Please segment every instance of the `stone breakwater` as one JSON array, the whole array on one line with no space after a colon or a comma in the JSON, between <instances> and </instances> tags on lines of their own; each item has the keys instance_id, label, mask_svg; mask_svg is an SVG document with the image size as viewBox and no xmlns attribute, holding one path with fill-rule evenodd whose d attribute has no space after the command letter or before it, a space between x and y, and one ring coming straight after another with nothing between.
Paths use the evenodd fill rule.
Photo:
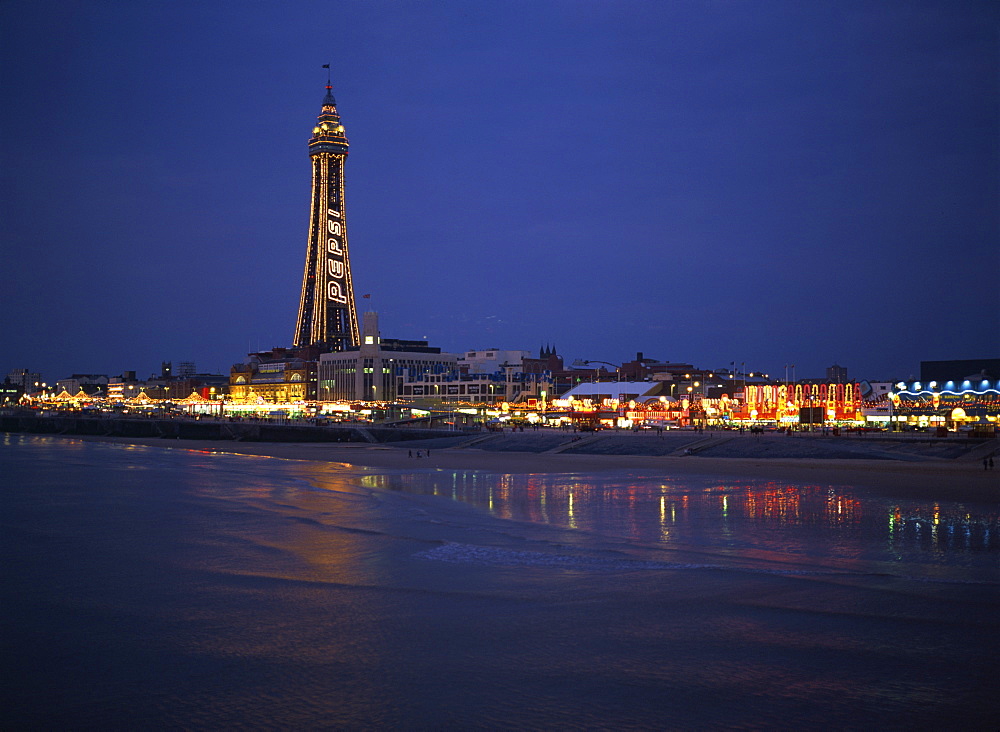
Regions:
<instances>
[{"instance_id":1,"label":"stone breakwater","mask_svg":"<svg viewBox=\"0 0 1000 732\"><path fill-rule=\"evenodd\" d=\"M704 463L715 457L727 462L754 460L806 462L818 460L860 464L868 460L888 464L969 463L1000 456L1000 440L951 436L943 438L922 434L832 436L819 433L741 433L734 431L699 432L680 430L661 433L611 430L594 433L574 433L563 430L545 429L499 433L342 423L319 426L309 424L186 418L160 419L134 417L43 415L23 413L0 415L0 432L76 436L115 440L133 440L151 444L166 440L196 441L226 443L323 444L339 443L345 447L402 448L414 452L419 449L433 450L435 455L475 453L484 456L532 456L546 463L587 458L678 458L683 462Z\"/></svg>"},{"instance_id":2,"label":"stone breakwater","mask_svg":"<svg viewBox=\"0 0 1000 732\"><path fill-rule=\"evenodd\" d=\"M514 453L532 453L539 456L628 456L689 458L695 461L704 458L814 460L879 460L900 462L959 461L979 460L990 455L1000 455L1000 440L987 440L956 437L940 438L929 435L912 434L896 435L833 436L820 433L776 433L754 434L733 431L699 432L678 430L657 434L653 432L605 431L594 434L577 434L554 430L455 436L449 432L406 445L412 447L471 449L495 454Z\"/></svg>"},{"instance_id":3,"label":"stone breakwater","mask_svg":"<svg viewBox=\"0 0 1000 732\"><path fill-rule=\"evenodd\" d=\"M350 424L317 426L306 424L285 424L262 421L237 421L183 418L169 419L155 419L128 417L95 417L30 414L0 415L0 431L20 433L83 436L175 439L184 440L207 440L290 443L339 442L344 443L384 443L433 438L441 436L442 430L384 427Z\"/></svg>"}]
</instances>

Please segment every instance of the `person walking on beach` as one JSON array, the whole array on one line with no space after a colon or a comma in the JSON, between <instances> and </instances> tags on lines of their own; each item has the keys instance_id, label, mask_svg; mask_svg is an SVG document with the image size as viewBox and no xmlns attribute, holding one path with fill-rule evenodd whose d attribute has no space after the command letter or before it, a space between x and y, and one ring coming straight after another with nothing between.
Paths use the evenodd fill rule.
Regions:
<instances>
[{"instance_id":1,"label":"person walking on beach","mask_svg":"<svg viewBox=\"0 0 1000 732\"><path fill-rule=\"evenodd\" d=\"M413 457L413 453L412 450L408 450L408 457L411 458Z\"/></svg>"}]
</instances>

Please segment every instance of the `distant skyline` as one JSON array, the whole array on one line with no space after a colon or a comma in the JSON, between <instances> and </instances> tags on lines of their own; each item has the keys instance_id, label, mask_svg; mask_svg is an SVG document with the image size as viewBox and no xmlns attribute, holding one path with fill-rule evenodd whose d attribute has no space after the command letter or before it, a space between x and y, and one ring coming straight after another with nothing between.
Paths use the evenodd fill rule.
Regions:
<instances>
[{"instance_id":1,"label":"distant skyline","mask_svg":"<svg viewBox=\"0 0 1000 732\"><path fill-rule=\"evenodd\" d=\"M665 2L521 1L210 3L183 0L174 3L11 0L0 5L0 62L3 84L0 234L4 267L0 370L36 369L49 381L80 373L159 372L160 361L195 361L199 370L225 373L251 351L292 344L307 235L310 175L307 141L320 109L329 62L339 111L351 146L345 172L350 255L359 309L375 308L385 337L427 340L446 351L555 347L564 358L620 363L644 355L713 369L735 363L776 375L793 362L799 378L821 376L836 362L853 378L904 379L918 374L920 361L1000 357L1000 53L997 42L1000 9L995 2Z\"/></svg>"}]
</instances>

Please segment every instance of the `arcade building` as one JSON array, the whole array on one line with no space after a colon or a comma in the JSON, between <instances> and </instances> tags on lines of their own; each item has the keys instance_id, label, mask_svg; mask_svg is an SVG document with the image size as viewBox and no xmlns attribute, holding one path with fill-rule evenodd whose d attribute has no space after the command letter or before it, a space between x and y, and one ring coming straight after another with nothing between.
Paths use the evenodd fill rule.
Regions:
<instances>
[{"instance_id":1,"label":"arcade building","mask_svg":"<svg viewBox=\"0 0 1000 732\"><path fill-rule=\"evenodd\" d=\"M899 382L890 394L891 412L890 420L894 428L904 427L939 427L954 430L966 429L988 436L995 435L1000 424L1000 380L969 378L958 381L954 380L904 383Z\"/></svg>"}]
</instances>

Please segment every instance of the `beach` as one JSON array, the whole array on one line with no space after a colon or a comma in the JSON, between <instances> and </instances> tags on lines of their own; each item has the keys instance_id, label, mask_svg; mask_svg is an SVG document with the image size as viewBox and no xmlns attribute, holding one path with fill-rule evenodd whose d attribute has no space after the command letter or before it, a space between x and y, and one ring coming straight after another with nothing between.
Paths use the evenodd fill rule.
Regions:
<instances>
[{"instance_id":1,"label":"beach","mask_svg":"<svg viewBox=\"0 0 1000 732\"><path fill-rule=\"evenodd\" d=\"M6 435L0 452L2 556L5 576L2 709L10 728L135 729L872 729L995 729L1000 708L994 691L1000 519L993 501L885 497L886 489L943 495L950 484L990 490L970 465L794 465L789 461L526 453L398 445L263 444ZM848 483L855 476L882 490Z\"/></svg>"},{"instance_id":2,"label":"beach","mask_svg":"<svg viewBox=\"0 0 1000 732\"><path fill-rule=\"evenodd\" d=\"M1000 469L985 471L980 460L930 460L915 462L882 459L762 458L720 458L704 456L669 456L545 453L513 451L488 451L474 448L428 447L428 441L382 445L363 443L267 443L111 437L77 436L70 439L143 445L164 448L262 456L404 470L412 469L473 470L514 474L543 473L587 473L628 470L675 476L706 475L769 479L821 484L862 486L892 496L928 499L1000 502ZM744 438L747 444L752 445L751 438Z\"/></svg>"}]
</instances>

